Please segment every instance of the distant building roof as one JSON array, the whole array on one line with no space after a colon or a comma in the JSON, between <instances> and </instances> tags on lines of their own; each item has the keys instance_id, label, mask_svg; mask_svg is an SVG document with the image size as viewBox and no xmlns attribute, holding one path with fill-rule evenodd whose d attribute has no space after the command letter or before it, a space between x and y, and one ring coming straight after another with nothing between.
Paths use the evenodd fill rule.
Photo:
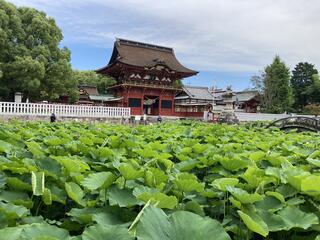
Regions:
<instances>
[{"instance_id":1,"label":"distant building roof","mask_svg":"<svg viewBox=\"0 0 320 240\"><path fill-rule=\"evenodd\" d=\"M172 48L149 44L145 43L122 39L117 38L115 42L113 52L110 60L107 66L96 71L99 73L103 73L108 71L108 68L118 62L129 65L134 66L146 68L151 68L160 65L167 66L171 70L185 74L185 76L191 76L197 74L197 72L193 70L187 68L182 65L177 59Z\"/></svg>"},{"instance_id":2,"label":"distant building roof","mask_svg":"<svg viewBox=\"0 0 320 240\"><path fill-rule=\"evenodd\" d=\"M79 89L83 90L89 95L99 95L98 91L96 86L88 85L81 85L80 84Z\"/></svg>"},{"instance_id":3,"label":"distant building roof","mask_svg":"<svg viewBox=\"0 0 320 240\"><path fill-rule=\"evenodd\" d=\"M236 97L235 95L236 101L241 102L245 102L250 101L250 100L255 98L255 97L259 96L259 92L257 91L244 91L240 92L236 92Z\"/></svg>"},{"instance_id":4,"label":"distant building roof","mask_svg":"<svg viewBox=\"0 0 320 240\"><path fill-rule=\"evenodd\" d=\"M183 86L183 89L186 93L191 99L198 99L209 100L213 100L213 97L209 91L210 90L206 87L190 86Z\"/></svg>"},{"instance_id":5,"label":"distant building roof","mask_svg":"<svg viewBox=\"0 0 320 240\"><path fill-rule=\"evenodd\" d=\"M122 99L122 97L118 98L117 98L112 95L89 95L90 100L95 101L107 102L108 101L117 101Z\"/></svg>"}]
</instances>

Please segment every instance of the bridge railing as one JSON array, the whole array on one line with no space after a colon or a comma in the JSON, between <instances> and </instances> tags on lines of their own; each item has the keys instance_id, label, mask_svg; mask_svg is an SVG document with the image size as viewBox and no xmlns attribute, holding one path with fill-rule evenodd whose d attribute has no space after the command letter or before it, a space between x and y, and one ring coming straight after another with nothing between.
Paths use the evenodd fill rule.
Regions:
<instances>
[{"instance_id":1,"label":"bridge railing","mask_svg":"<svg viewBox=\"0 0 320 240\"><path fill-rule=\"evenodd\" d=\"M31 115L36 116L48 116L53 113L58 116L73 117L88 117L111 118L119 118L123 117L127 118L130 117L130 108L116 107L93 106L77 105L55 104L26 103L4 102L0 102L0 115L8 115L27 116Z\"/></svg>"}]
</instances>

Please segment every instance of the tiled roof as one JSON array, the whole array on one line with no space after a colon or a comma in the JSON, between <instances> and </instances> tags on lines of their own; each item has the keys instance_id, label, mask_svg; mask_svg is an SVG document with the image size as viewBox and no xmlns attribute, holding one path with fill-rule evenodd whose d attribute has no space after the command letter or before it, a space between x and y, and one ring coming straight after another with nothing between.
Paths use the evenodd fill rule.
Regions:
<instances>
[{"instance_id":1,"label":"tiled roof","mask_svg":"<svg viewBox=\"0 0 320 240\"><path fill-rule=\"evenodd\" d=\"M183 90L187 93L190 98L194 99L198 99L213 100L213 97L209 91L210 90L206 87L187 86L183 86Z\"/></svg>"},{"instance_id":2,"label":"tiled roof","mask_svg":"<svg viewBox=\"0 0 320 240\"><path fill-rule=\"evenodd\" d=\"M236 96L236 101L241 102L245 102L250 100L258 96L260 94L256 91L244 91L242 92L237 92L235 98Z\"/></svg>"},{"instance_id":3,"label":"tiled roof","mask_svg":"<svg viewBox=\"0 0 320 240\"><path fill-rule=\"evenodd\" d=\"M197 72L193 70L187 68L182 65L177 59L172 48L165 47L144 43L129 40L121 39L117 39L114 45L112 56L107 66L101 69L97 70L97 72L101 72L105 69L117 62L123 63L129 65L134 66L151 68L157 65L162 65L166 66L172 70L177 72L189 74L187 75L190 76L197 74Z\"/></svg>"}]
</instances>

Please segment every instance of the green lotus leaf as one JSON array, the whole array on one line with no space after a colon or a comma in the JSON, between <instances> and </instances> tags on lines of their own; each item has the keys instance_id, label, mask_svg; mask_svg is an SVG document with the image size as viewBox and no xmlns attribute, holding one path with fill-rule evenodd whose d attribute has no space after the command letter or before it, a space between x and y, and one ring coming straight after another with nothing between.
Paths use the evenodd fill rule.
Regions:
<instances>
[{"instance_id":1,"label":"green lotus leaf","mask_svg":"<svg viewBox=\"0 0 320 240\"><path fill-rule=\"evenodd\" d=\"M31 184L26 183L18 178L14 177L8 177L7 180L7 185L11 187L13 189L17 190L21 190L32 191L32 187Z\"/></svg>"},{"instance_id":2,"label":"green lotus leaf","mask_svg":"<svg viewBox=\"0 0 320 240\"><path fill-rule=\"evenodd\" d=\"M69 234L67 230L54 226L54 225L34 223L35 224L31 224L24 227L21 234L22 240L41 240L39 239L48 240L59 240L64 239L68 240L69 238Z\"/></svg>"},{"instance_id":3,"label":"green lotus leaf","mask_svg":"<svg viewBox=\"0 0 320 240\"><path fill-rule=\"evenodd\" d=\"M159 169L155 168L148 168L148 169L145 173L145 180L147 185L151 187L155 187L159 185L161 183L167 182L168 178L168 177L164 172Z\"/></svg>"},{"instance_id":4,"label":"green lotus leaf","mask_svg":"<svg viewBox=\"0 0 320 240\"><path fill-rule=\"evenodd\" d=\"M85 206L85 203L83 199L84 195L84 193L80 186L73 182L66 182L65 185L65 189L69 197L76 202L82 206Z\"/></svg>"},{"instance_id":5,"label":"green lotus leaf","mask_svg":"<svg viewBox=\"0 0 320 240\"><path fill-rule=\"evenodd\" d=\"M287 200L287 205L299 205L304 203L305 201L305 200L299 197L293 197L295 198L291 198Z\"/></svg>"},{"instance_id":6,"label":"green lotus leaf","mask_svg":"<svg viewBox=\"0 0 320 240\"><path fill-rule=\"evenodd\" d=\"M43 157L45 155L44 152L39 143L32 141L31 142L27 142L25 143L26 145L28 150L32 153L34 157Z\"/></svg>"},{"instance_id":7,"label":"green lotus leaf","mask_svg":"<svg viewBox=\"0 0 320 240\"><path fill-rule=\"evenodd\" d=\"M85 229L85 230L82 235L82 240L105 240L109 239L116 240L133 240L133 237L130 236L128 232L127 228L119 226L113 226L105 225L105 226L97 224Z\"/></svg>"},{"instance_id":8,"label":"green lotus leaf","mask_svg":"<svg viewBox=\"0 0 320 240\"><path fill-rule=\"evenodd\" d=\"M131 165L127 163L122 163L118 168L118 169L123 177L127 180L133 180L138 178L143 177L144 173L142 170L137 170Z\"/></svg>"},{"instance_id":9,"label":"green lotus leaf","mask_svg":"<svg viewBox=\"0 0 320 240\"><path fill-rule=\"evenodd\" d=\"M31 208L33 204L33 203L27 193L19 191L1 191L0 194L0 200L8 203L12 203L16 205L22 205L27 208Z\"/></svg>"},{"instance_id":10,"label":"green lotus leaf","mask_svg":"<svg viewBox=\"0 0 320 240\"><path fill-rule=\"evenodd\" d=\"M268 196L272 196L279 200L280 202L285 203L285 201L284 196L280 193L271 191L267 191L265 194Z\"/></svg>"},{"instance_id":11,"label":"green lotus leaf","mask_svg":"<svg viewBox=\"0 0 320 240\"><path fill-rule=\"evenodd\" d=\"M269 231L272 232L282 231L287 229L287 227L281 216L278 215L270 212L268 211L264 211L258 210L258 214L261 219L267 224L268 228Z\"/></svg>"},{"instance_id":12,"label":"green lotus leaf","mask_svg":"<svg viewBox=\"0 0 320 240\"><path fill-rule=\"evenodd\" d=\"M4 187L6 185L7 179L5 174L4 173L0 173L0 189Z\"/></svg>"},{"instance_id":13,"label":"green lotus leaf","mask_svg":"<svg viewBox=\"0 0 320 240\"><path fill-rule=\"evenodd\" d=\"M224 168L228 170L233 171L239 170L247 167L251 165L252 164L250 160L246 158L238 156L234 154L230 156L227 156L219 160L220 163Z\"/></svg>"},{"instance_id":14,"label":"green lotus leaf","mask_svg":"<svg viewBox=\"0 0 320 240\"><path fill-rule=\"evenodd\" d=\"M287 229L288 230L292 228L300 228L307 229L313 225L315 224L319 224L319 220L316 214L312 213L307 213L300 210L299 207L295 206L288 206L282 210L278 213L282 218L286 225Z\"/></svg>"},{"instance_id":15,"label":"green lotus leaf","mask_svg":"<svg viewBox=\"0 0 320 240\"><path fill-rule=\"evenodd\" d=\"M259 234L265 237L269 234L269 232L267 224L256 214L252 212L251 212L247 214L239 210L237 212L245 224L250 230Z\"/></svg>"},{"instance_id":16,"label":"green lotus leaf","mask_svg":"<svg viewBox=\"0 0 320 240\"><path fill-rule=\"evenodd\" d=\"M307 161L311 164L317 167L320 167L320 160L311 158L307 158Z\"/></svg>"},{"instance_id":17,"label":"green lotus leaf","mask_svg":"<svg viewBox=\"0 0 320 240\"><path fill-rule=\"evenodd\" d=\"M203 183L199 183L197 180L191 179L182 179L178 178L173 181L174 184L177 189L183 192L189 192L193 191L202 192L204 191L204 185Z\"/></svg>"},{"instance_id":18,"label":"green lotus leaf","mask_svg":"<svg viewBox=\"0 0 320 240\"><path fill-rule=\"evenodd\" d=\"M85 177L81 183L82 185L83 186L90 190L94 190L103 188L107 188L110 186L111 186L115 179L116 178L114 174L110 172L100 172L96 173L92 173Z\"/></svg>"},{"instance_id":19,"label":"green lotus leaf","mask_svg":"<svg viewBox=\"0 0 320 240\"><path fill-rule=\"evenodd\" d=\"M52 157L56 160L69 172L80 173L82 173L90 169L89 165L82 160L74 157L60 156L58 157Z\"/></svg>"},{"instance_id":20,"label":"green lotus leaf","mask_svg":"<svg viewBox=\"0 0 320 240\"><path fill-rule=\"evenodd\" d=\"M27 208L23 206L19 206L11 203L6 203L0 202L0 212L4 213L7 219L17 219L27 215L31 213L30 212Z\"/></svg>"},{"instance_id":21,"label":"green lotus leaf","mask_svg":"<svg viewBox=\"0 0 320 240\"><path fill-rule=\"evenodd\" d=\"M226 187L228 186L232 186L232 187L236 186L239 182L240 181L236 178L221 178L214 180L211 185L216 188L222 191L226 191Z\"/></svg>"},{"instance_id":22,"label":"green lotus leaf","mask_svg":"<svg viewBox=\"0 0 320 240\"><path fill-rule=\"evenodd\" d=\"M13 146L9 143L4 141L0 140L0 153L9 153L11 150Z\"/></svg>"},{"instance_id":23,"label":"green lotus leaf","mask_svg":"<svg viewBox=\"0 0 320 240\"><path fill-rule=\"evenodd\" d=\"M205 213L202 206L196 201L192 200L193 201L188 201L184 206L184 210L192 212L197 214L201 216L205 216Z\"/></svg>"},{"instance_id":24,"label":"green lotus leaf","mask_svg":"<svg viewBox=\"0 0 320 240\"><path fill-rule=\"evenodd\" d=\"M238 201L232 197L229 197L230 202L234 205L232 206L234 206L239 209L243 208L242 207L242 205L240 201Z\"/></svg>"},{"instance_id":25,"label":"green lotus leaf","mask_svg":"<svg viewBox=\"0 0 320 240\"><path fill-rule=\"evenodd\" d=\"M301 180L301 191L309 195L314 196L320 195L320 176L312 175Z\"/></svg>"},{"instance_id":26,"label":"green lotus leaf","mask_svg":"<svg viewBox=\"0 0 320 240\"><path fill-rule=\"evenodd\" d=\"M223 228L221 224L217 221L209 218L203 218L196 214L190 212L182 211L174 212L171 216L167 216L162 210L155 207L151 205L145 209L138 223L136 231L136 236L138 240L201 240L205 239L226 240L230 240L230 238Z\"/></svg>"},{"instance_id":27,"label":"green lotus leaf","mask_svg":"<svg viewBox=\"0 0 320 240\"><path fill-rule=\"evenodd\" d=\"M275 197L271 196L266 196L260 201L258 201L254 203L257 209L265 211L274 212L275 212L283 208L284 204L279 200Z\"/></svg>"},{"instance_id":28,"label":"green lotus leaf","mask_svg":"<svg viewBox=\"0 0 320 240\"><path fill-rule=\"evenodd\" d=\"M128 189L120 189L116 186L112 186L108 189L107 194L108 198L111 206L117 205L121 207L131 207L137 205L141 205L142 203L133 195L133 191Z\"/></svg>"},{"instance_id":29,"label":"green lotus leaf","mask_svg":"<svg viewBox=\"0 0 320 240\"><path fill-rule=\"evenodd\" d=\"M263 198L260 194L256 193L250 194L246 191L242 189L228 186L227 188L226 186L227 191L231 193L236 199L242 203L247 204L256 202L262 200Z\"/></svg>"},{"instance_id":30,"label":"green lotus leaf","mask_svg":"<svg viewBox=\"0 0 320 240\"><path fill-rule=\"evenodd\" d=\"M292 197L293 196L297 194L298 193L297 189L294 188L288 184L283 185L279 186L276 190L276 192L278 192L284 196L284 198Z\"/></svg>"},{"instance_id":31,"label":"green lotus leaf","mask_svg":"<svg viewBox=\"0 0 320 240\"><path fill-rule=\"evenodd\" d=\"M0 235L2 239L9 240L21 240L21 233L23 229L22 225L17 227L7 227L3 229L0 229Z\"/></svg>"},{"instance_id":32,"label":"green lotus leaf","mask_svg":"<svg viewBox=\"0 0 320 240\"><path fill-rule=\"evenodd\" d=\"M266 153L262 151L258 151L250 153L249 158L250 160L255 161L259 161L263 159L266 155Z\"/></svg>"},{"instance_id":33,"label":"green lotus leaf","mask_svg":"<svg viewBox=\"0 0 320 240\"><path fill-rule=\"evenodd\" d=\"M68 143L69 141L68 139L64 139L60 137L54 136L49 136L51 137L47 137L43 139L43 141L46 145L51 146L57 146Z\"/></svg>"},{"instance_id":34,"label":"green lotus leaf","mask_svg":"<svg viewBox=\"0 0 320 240\"><path fill-rule=\"evenodd\" d=\"M265 177L265 174L263 170L256 167L250 166L249 166L245 172L242 176L242 177L250 186L255 187L259 186L260 183L265 180L268 180L268 177Z\"/></svg>"},{"instance_id":35,"label":"green lotus leaf","mask_svg":"<svg viewBox=\"0 0 320 240\"><path fill-rule=\"evenodd\" d=\"M93 141L88 137L82 136L84 137L80 137L79 140L82 144L89 146L90 146L94 145Z\"/></svg>"},{"instance_id":36,"label":"green lotus leaf","mask_svg":"<svg viewBox=\"0 0 320 240\"><path fill-rule=\"evenodd\" d=\"M194 159L191 159L175 164L175 168L183 172L184 171L189 171L195 168L199 163L199 161Z\"/></svg>"},{"instance_id":37,"label":"green lotus leaf","mask_svg":"<svg viewBox=\"0 0 320 240\"><path fill-rule=\"evenodd\" d=\"M173 209L177 206L178 202L177 198L174 196L169 196L163 193L159 192L145 192L138 195L136 195L138 199L144 202L149 202L147 201L151 200L151 202L157 204L158 207L160 208L164 208Z\"/></svg>"},{"instance_id":38,"label":"green lotus leaf","mask_svg":"<svg viewBox=\"0 0 320 240\"><path fill-rule=\"evenodd\" d=\"M94 214L101 213L101 209L95 208L84 208L80 209L76 208L72 208L70 212L67 213L68 216L71 216L73 221L76 221L82 224L87 224L92 223L93 219L92 218Z\"/></svg>"},{"instance_id":39,"label":"green lotus leaf","mask_svg":"<svg viewBox=\"0 0 320 240\"><path fill-rule=\"evenodd\" d=\"M309 158L312 159L316 158L320 156L320 150L315 150L314 152L309 155L307 161Z\"/></svg>"}]
</instances>

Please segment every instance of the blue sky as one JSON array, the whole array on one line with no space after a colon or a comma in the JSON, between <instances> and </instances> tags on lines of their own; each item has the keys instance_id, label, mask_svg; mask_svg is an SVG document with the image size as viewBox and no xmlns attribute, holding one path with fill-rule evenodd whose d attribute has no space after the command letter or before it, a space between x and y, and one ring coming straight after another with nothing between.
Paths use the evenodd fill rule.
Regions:
<instances>
[{"instance_id":1,"label":"blue sky","mask_svg":"<svg viewBox=\"0 0 320 240\"><path fill-rule=\"evenodd\" d=\"M234 90L240 90L250 87L250 77L261 70L272 61L273 57L278 53L291 69L300 61L307 61L317 65L320 61L319 49L320 31L320 1L316 0L258 0L164 0L159 1L143 0L9 0L19 6L30 6L46 12L50 16L56 19L57 23L63 32L64 38L62 45L68 47L72 53L72 64L75 69L90 70L97 69L107 64L112 50L114 39L118 37L167 46L173 47L178 58L182 64L200 72L197 76L185 79L183 83L192 85L209 86L215 85L221 88L231 84Z\"/></svg>"}]
</instances>

